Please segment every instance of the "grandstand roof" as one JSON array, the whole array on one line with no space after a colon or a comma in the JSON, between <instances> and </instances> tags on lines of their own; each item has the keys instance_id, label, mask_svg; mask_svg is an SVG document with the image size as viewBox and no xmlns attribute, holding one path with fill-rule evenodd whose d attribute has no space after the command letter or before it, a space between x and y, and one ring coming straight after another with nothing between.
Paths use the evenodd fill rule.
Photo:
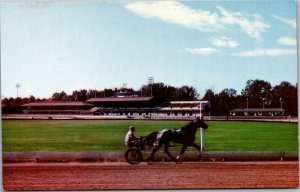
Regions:
<instances>
[{"instance_id":1,"label":"grandstand roof","mask_svg":"<svg viewBox=\"0 0 300 192\"><path fill-rule=\"evenodd\" d=\"M204 100L197 100L195 101L171 101L168 103L175 104L198 104L203 103L207 103L210 101Z\"/></svg>"},{"instance_id":2,"label":"grandstand roof","mask_svg":"<svg viewBox=\"0 0 300 192\"><path fill-rule=\"evenodd\" d=\"M209 101L203 101L197 100L199 101L172 101L166 102L161 105L160 104L161 109L166 111L171 110L189 110L199 110L201 106L203 107L209 104Z\"/></svg>"},{"instance_id":3,"label":"grandstand roof","mask_svg":"<svg viewBox=\"0 0 300 192\"><path fill-rule=\"evenodd\" d=\"M86 102L91 102L89 103L98 102L131 102L144 101L148 101L152 98L150 97L109 97L105 98L92 98L87 100Z\"/></svg>"},{"instance_id":4,"label":"grandstand roof","mask_svg":"<svg viewBox=\"0 0 300 192\"><path fill-rule=\"evenodd\" d=\"M249 109L245 108L241 108L237 109L231 110L231 112L284 112L285 110L281 108L247 108Z\"/></svg>"},{"instance_id":5,"label":"grandstand roof","mask_svg":"<svg viewBox=\"0 0 300 192\"><path fill-rule=\"evenodd\" d=\"M22 105L22 106L26 107L29 106L27 107L31 106L29 107L36 106L93 106L93 105L88 103L76 101L41 101L37 102L34 102Z\"/></svg>"}]
</instances>

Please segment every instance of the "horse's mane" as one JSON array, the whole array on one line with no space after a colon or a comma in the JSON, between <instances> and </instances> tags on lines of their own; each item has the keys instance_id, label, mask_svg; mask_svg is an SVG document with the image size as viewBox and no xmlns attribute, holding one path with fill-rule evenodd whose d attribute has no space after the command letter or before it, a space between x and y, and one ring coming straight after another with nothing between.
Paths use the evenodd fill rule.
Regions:
<instances>
[{"instance_id":1,"label":"horse's mane","mask_svg":"<svg viewBox=\"0 0 300 192\"><path fill-rule=\"evenodd\" d=\"M186 125L180 128L180 129L184 131L184 130L188 129L192 126L194 121L189 122L187 125Z\"/></svg>"}]
</instances>

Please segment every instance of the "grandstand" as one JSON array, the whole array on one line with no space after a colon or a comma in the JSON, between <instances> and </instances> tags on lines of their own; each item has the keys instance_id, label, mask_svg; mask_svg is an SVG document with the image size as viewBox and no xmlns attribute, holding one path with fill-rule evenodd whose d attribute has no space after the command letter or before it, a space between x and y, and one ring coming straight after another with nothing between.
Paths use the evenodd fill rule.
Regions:
<instances>
[{"instance_id":1,"label":"grandstand","mask_svg":"<svg viewBox=\"0 0 300 192\"><path fill-rule=\"evenodd\" d=\"M172 117L194 117L199 115L200 111L205 113L205 108L206 110L209 106L209 101L169 101L171 102L162 103L164 104L160 105L160 112L159 116Z\"/></svg>"},{"instance_id":2,"label":"grandstand","mask_svg":"<svg viewBox=\"0 0 300 192\"><path fill-rule=\"evenodd\" d=\"M149 107L149 108L153 106L152 98L150 97L106 97L103 98L92 98L87 100L87 101L85 102L90 103L97 107L101 107L120 108L140 108Z\"/></svg>"},{"instance_id":3,"label":"grandstand","mask_svg":"<svg viewBox=\"0 0 300 192\"><path fill-rule=\"evenodd\" d=\"M40 102L33 102L26 104L25 104L21 106L26 108L23 112L23 113L28 114L81 114L82 111L85 111L90 109L94 106L93 105L88 103L75 101L44 101Z\"/></svg>"},{"instance_id":4,"label":"grandstand","mask_svg":"<svg viewBox=\"0 0 300 192\"><path fill-rule=\"evenodd\" d=\"M58 101L37 102L29 103L22 106L26 108L23 112L27 114L71 114L90 115L97 116L114 117L121 116L129 118L139 119L152 118L193 118L199 115L202 110L208 107L208 101L175 101L165 102L157 106L153 101L151 97L108 97L106 98L93 98L89 99L85 102L67 101L64 102Z\"/></svg>"},{"instance_id":5,"label":"grandstand","mask_svg":"<svg viewBox=\"0 0 300 192\"><path fill-rule=\"evenodd\" d=\"M233 116L283 116L285 111L284 109L280 108L238 108L240 109L235 109L230 111L230 115Z\"/></svg>"},{"instance_id":6,"label":"grandstand","mask_svg":"<svg viewBox=\"0 0 300 192\"><path fill-rule=\"evenodd\" d=\"M126 115L130 118L182 118L182 117L186 118L190 117L193 118L200 114L200 109L204 109L204 107L208 105L208 101L176 101L166 102L162 104L156 106L151 97L112 97L110 98L93 98L86 101L86 102L91 103L96 107L98 107L98 111L93 113L99 115Z\"/></svg>"},{"instance_id":7,"label":"grandstand","mask_svg":"<svg viewBox=\"0 0 300 192\"><path fill-rule=\"evenodd\" d=\"M94 106L98 108L98 110L93 112L94 115L110 115L114 116L119 115L127 115L128 117L141 116L147 116L151 113L154 108L154 104L151 97L110 97L106 98L92 98L87 100L86 102L89 103L93 104Z\"/></svg>"}]
</instances>

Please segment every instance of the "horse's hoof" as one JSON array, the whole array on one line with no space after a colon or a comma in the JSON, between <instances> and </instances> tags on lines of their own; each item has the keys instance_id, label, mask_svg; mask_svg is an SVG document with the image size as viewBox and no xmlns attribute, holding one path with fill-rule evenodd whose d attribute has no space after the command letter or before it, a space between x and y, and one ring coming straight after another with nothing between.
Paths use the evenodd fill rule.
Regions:
<instances>
[{"instance_id":1,"label":"horse's hoof","mask_svg":"<svg viewBox=\"0 0 300 192\"><path fill-rule=\"evenodd\" d=\"M177 164L181 164L182 163L182 159L180 158L176 158L175 163Z\"/></svg>"}]
</instances>

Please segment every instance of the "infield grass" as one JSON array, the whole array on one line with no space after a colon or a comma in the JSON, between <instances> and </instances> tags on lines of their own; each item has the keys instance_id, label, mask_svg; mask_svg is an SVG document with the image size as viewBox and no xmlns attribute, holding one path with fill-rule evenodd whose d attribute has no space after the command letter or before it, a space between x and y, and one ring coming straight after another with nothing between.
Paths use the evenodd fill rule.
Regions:
<instances>
[{"instance_id":1,"label":"infield grass","mask_svg":"<svg viewBox=\"0 0 300 192\"><path fill-rule=\"evenodd\" d=\"M154 131L161 130L165 128L177 128L189 123L186 121L160 121L138 120L24 120L2 120L2 139L3 152L26 152L30 151L39 152L86 152L109 151L125 151L123 140L129 126L132 125L136 127L135 136L144 136ZM249 122L227 121L206 121L209 127L205 132L205 151L272 151L276 152L291 151L298 151L298 124L266 122ZM199 131L196 132L196 142L199 143ZM179 145L174 145L170 150L178 150ZM188 150L196 150L193 148L188 148Z\"/></svg>"}]
</instances>

